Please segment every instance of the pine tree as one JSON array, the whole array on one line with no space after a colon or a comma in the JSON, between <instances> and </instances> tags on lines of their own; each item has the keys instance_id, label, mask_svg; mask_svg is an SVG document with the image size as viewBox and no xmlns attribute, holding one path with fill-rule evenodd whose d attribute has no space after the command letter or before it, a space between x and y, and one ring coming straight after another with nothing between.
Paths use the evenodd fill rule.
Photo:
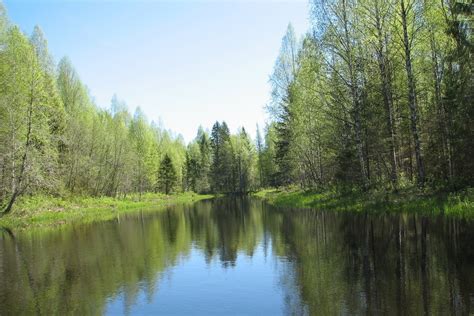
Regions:
<instances>
[{"instance_id":1,"label":"pine tree","mask_svg":"<svg viewBox=\"0 0 474 316\"><path fill-rule=\"evenodd\" d=\"M169 155L166 154L161 162L159 170L158 179L159 190L165 194L169 194L174 188L176 184L177 180L176 170L175 169L172 161Z\"/></svg>"}]
</instances>

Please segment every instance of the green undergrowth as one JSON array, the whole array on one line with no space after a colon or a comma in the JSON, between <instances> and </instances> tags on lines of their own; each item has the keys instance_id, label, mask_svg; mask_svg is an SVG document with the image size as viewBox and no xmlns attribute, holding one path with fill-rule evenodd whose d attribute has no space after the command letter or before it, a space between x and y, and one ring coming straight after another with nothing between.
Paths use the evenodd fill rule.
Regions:
<instances>
[{"instance_id":1,"label":"green undergrowth","mask_svg":"<svg viewBox=\"0 0 474 316\"><path fill-rule=\"evenodd\" d=\"M286 189L269 189L256 192L254 196L262 198L268 201L272 205L284 207L324 209L338 211L354 211L358 212L365 211L378 213L389 212L397 212L416 213L430 215L446 214L445 215L474 219L474 188L470 188L456 193L423 193L416 190L405 190L397 193L389 192L363 192L359 191L341 192L336 190L319 192L309 191L288 188Z\"/></svg>"},{"instance_id":2,"label":"green undergrowth","mask_svg":"<svg viewBox=\"0 0 474 316\"><path fill-rule=\"evenodd\" d=\"M23 229L47 227L55 227L61 225L73 223L89 223L99 221L105 221L115 218L121 214L126 214L141 211L145 211L152 212L169 205L189 203L214 197L211 195L201 195L189 192L170 195L166 195L157 193L147 193L140 196L136 195L131 195L124 198L72 196L63 198L47 196L43 195L23 197L18 200L12 212L0 218L0 227L12 229Z\"/></svg>"}]
</instances>

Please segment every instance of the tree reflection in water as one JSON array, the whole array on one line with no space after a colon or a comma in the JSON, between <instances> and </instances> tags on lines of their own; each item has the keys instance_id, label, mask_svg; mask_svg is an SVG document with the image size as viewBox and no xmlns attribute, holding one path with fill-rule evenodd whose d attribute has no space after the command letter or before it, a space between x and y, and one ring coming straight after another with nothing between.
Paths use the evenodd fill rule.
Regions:
<instances>
[{"instance_id":1,"label":"tree reflection in water","mask_svg":"<svg viewBox=\"0 0 474 316\"><path fill-rule=\"evenodd\" d=\"M146 303L152 306L160 295L160 283L177 264L185 265L192 256L201 256L210 269L216 269L212 262L218 261L222 270L238 268L240 257L244 256L253 262L272 259L275 266L261 265L273 273L281 294L281 314L363 314L367 313L428 314L468 314L474 302L474 223L460 219L399 214L340 213L324 211L281 209L274 208L254 199L236 198L200 202L190 206L176 206L165 211L122 217L116 221L65 227L46 232L36 231L12 234L7 231L0 232L0 314L104 314L110 301L122 299L126 311L133 309L141 292L146 298ZM263 293L252 302L246 302L248 307L258 312ZM259 286L259 274L250 268L237 273L252 273L257 291Z\"/></svg>"}]
</instances>

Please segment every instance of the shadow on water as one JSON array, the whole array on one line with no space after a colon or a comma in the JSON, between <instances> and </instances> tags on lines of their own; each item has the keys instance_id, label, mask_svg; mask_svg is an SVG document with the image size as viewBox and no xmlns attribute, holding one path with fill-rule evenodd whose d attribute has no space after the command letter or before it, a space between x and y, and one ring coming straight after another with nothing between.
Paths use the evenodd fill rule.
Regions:
<instances>
[{"instance_id":1,"label":"shadow on water","mask_svg":"<svg viewBox=\"0 0 474 316\"><path fill-rule=\"evenodd\" d=\"M470 314L474 303L474 222L460 219L399 214L344 213L274 208L259 200L248 198L224 198L199 202L191 206L176 206L160 212L125 216L115 221L67 227L47 232L35 231L15 234L5 230L0 230L0 314L100 314L110 312L109 307L118 302L122 305L124 312L132 312L140 305L141 311L156 312L159 300L176 292L180 300L170 302L169 312L191 297L205 301L212 292L210 287L219 285L219 292L232 291L232 295L218 297L220 303L232 305L243 293L236 283L251 284L256 293L253 301L246 298L246 308L254 312L259 311L262 301L271 298L278 301L278 312L285 314ZM169 280L178 278L180 271L187 271L186 278L197 279L206 271L208 283L167 285ZM275 298L263 288L264 275L274 280L279 296ZM202 261L207 270L202 270L196 262ZM242 304L236 304L233 312L238 313ZM229 277L228 281L211 283L224 277ZM229 272L237 278L231 280Z\"/></svg>"}]
</instances>

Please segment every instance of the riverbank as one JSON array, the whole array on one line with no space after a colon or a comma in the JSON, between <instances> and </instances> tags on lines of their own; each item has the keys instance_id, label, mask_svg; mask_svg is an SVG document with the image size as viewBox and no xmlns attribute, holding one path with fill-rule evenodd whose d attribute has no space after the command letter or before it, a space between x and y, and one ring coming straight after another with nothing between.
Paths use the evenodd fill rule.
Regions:
<instances>
[{"instance_id":1,"label":"riverbank","mask_svg":"<svg viewBox=\"0 0 474 316\"><path fill-rule=\"evenodd\" d=\"M296 189L273 189L263 190L253 194L255 196L264 199L269 203L276 206L287 207L324 209L338 211L367 211L376 213L387 212L399 212L414 213L432 215L442 214L459 217L474 219L474 187L461 192L451 193L423 193L412 190L401 191L397 193L377 192L346 192L326 191L322 192L304 191Z\"/></svg>"},{"instance_id":2,"label":"riverbank","mask_svg":"<svg viewBox=\"0 0 474 316\"><path fill-rule=\"evenodd\" d=\"M119 215L146 210L151 211L168 206L176 204L190 203L205 199L210 199L214 195L201 195L188 192L170 195L166 195L157 193L147 193L140 196L134 195L124 198L98 197L90 197L74 196L66 198L38 195L40 196L23 197L16 203L13 211L0 219L0 227L12 229L21 229L47 227L53 227L61 225L80 222L85 223L109 220Z\"/></svg>"}]
</instances>

